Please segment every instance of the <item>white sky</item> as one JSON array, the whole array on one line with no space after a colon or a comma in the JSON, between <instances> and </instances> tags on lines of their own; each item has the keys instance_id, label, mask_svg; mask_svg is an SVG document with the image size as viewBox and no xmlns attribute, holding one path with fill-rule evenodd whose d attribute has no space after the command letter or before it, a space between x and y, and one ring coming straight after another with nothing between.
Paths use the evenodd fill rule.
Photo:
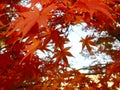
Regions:
<instances>
[{"instance_id":1,"label":"white sky","mask_svg":"<svg viewBox=\"0 0 120 90\"><path fill-rule=\"evenodd\" d=\"M88 56L83 56L82 52L81 54L82 47L82 43L79 42L81 38L84 38L88 35L92 35L93 33L92 31L88 30L89 31L85 30L87 31L82 30L85 25L85 24L81 25L77 25L73 26L72 27L73 32L70 33L68 37L70 39L70 43L66 44L69 46L73 46L72 47L70 50L70 51L73 55L75 57L71 58L70 56L69 61L69 62L72 68L80 69L81 68L86 67L93 64L93 65L97 63L104 63L102 64L109 62L107 61L111 61L111 58L107 55L104 53L89 56L89 53L87 54ZM96 48L98 47L93 47Z\"/></svg>"},{"instance_id":2,"label":"white sky","mask_svg":"<svg viewBox=\"0 0 120 90\"><path fill-rule=\"evenodd\" d=\"M70 52L71 52L74 57L68 57L69 63L73 69L74 68L79 69L84 67L88 67L90 65L94 65L98 63L100 64L104 64L112 60L110 57L111 56L109 56L104 53L99 53L99 54L97 53L94 55L89 56L89 53L86 53L86 56L81 52L82 48L82 43L80 43L80 39L83 38L84 38L88 35L92 35L93 33L91 29L91 31L89 30L85 30L87 31L83 30L83 29L86 24L84 23L81 25L79 25L71 26L71 31L68 36L68 37L70 41L67 45L66 43L66 47L71 46ZM38 53L40 57L45 56L45 54L44 54L39 51L36 52ZM88 70L85 71L85 70L82 71L81 69L81 71L85 73L86 72L88 72ZM92 48L94 49L98 48L96 47ZM96 34L95 34L96 36L98 35Z\"/></svg>"}]
</instances>

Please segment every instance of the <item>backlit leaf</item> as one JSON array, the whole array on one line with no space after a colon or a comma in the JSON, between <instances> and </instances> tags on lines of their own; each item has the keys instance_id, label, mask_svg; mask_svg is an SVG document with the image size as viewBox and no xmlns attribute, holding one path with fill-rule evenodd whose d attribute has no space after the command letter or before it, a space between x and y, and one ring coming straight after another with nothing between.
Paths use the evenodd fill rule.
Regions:
<instances>
[{"instance_id":1,"label":"backlit leaf","mask_svg":"<svg viewBox=\"0 0 120 90\"><path fill-rule=\"evenodd\" d=\"M84 40L83 38L79 41L82 42L82 50L86 47L89 52L91 52L91 46L89 45L95 46L95 43L91 40L95 37L89 37L88 34Z\"/></svg>"}]
</instances>

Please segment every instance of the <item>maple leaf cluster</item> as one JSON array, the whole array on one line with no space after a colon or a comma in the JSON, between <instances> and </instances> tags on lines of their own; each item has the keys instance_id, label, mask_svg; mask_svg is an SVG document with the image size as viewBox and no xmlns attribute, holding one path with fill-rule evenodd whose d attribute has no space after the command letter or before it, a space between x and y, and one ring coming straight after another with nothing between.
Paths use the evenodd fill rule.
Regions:
<instances>
[{"instance_id":1,"label":"maple leaf cluster","mask_svg":"<svg viewBox=\"0 0 120 90\"><path fill-rule=\"evenodd\" d=\"M105 90L106 89L112 88L113 90L119 87L120 77L120 56L119 58L120 53L120 49L115 49L117 50L112 49L111 43L115 41L116 39L120 40L120 1L118 0L59 0L31 0L26 2L28 6L25 6L22 4L24 0L1 0L0 3L0 81L1 79L0 86L0 90L14 90L18 89L23 90L21 89L36 90L38 89L43 90L55 90L59 89L70 90L74 89L83 90L89 89L90 90L97 90L101 88ZM95 36L88 36L88 35L80 40L82 43L82 50L87 49L89 53L92 52L92 47L99 46L98 52L104 52L111 56L113 60L110 64L106 64L104 67L100 66L94 66L93 70L93 74L99 74L99 81L97 82L89 78L86 74L82 73L78 70L73 69L69 70L67 68L71 68L68 61L68 57L73 57L70 51L69 52L70 47L65 47L65 44L69 42L68 36L69 34L69 26L79 24L84 22L87 24L86 28L90 28L92 27L96 29L96 31L100 33L106 31L110 37L99 37L97 41L94 41ZM37 54L37 50L44 53L48 53L46 57L41 57ZM115 82L110 88L107 82ZM100 67L102 69L97 72ZM104 45L104 48L100 48Z\"/></svg>"}]
</instances>

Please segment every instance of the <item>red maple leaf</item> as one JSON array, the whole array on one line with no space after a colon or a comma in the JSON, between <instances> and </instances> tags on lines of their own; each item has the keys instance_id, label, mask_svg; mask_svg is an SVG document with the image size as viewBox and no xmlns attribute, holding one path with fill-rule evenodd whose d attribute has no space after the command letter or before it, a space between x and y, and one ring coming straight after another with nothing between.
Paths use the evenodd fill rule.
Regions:
<instances>
[{"instance_id":1,"label":"red maple leaf","mask_svg":"<svg viewBox=\"0 0 120 90\"><path fill-rule=\"evenodd\" d=\"M82 42L82 50L86 47L89 52L91 52L91 46L89 45L95 46L95 43L91 40L95 37L93 37L87 35L85 39L81 38L83 39L79 41Z\"/></svg>"},{"instance_id":2,"label":"red maple leaf","mask_svg":"<svg viewBox=\"0 0 120 90\"><path fill-rule=\"evenodd\" d=\"M74 57L73 56L68 50L71 48L69 47L65 47L67 48L63 48L60 50L56 50L56 52L54 56L52 57L55 58L56 58L56 63L58 64L62 59L66 65L69 65L68 62L67 56L72 57L70 56Z\"/></svg>"}]
</instances>

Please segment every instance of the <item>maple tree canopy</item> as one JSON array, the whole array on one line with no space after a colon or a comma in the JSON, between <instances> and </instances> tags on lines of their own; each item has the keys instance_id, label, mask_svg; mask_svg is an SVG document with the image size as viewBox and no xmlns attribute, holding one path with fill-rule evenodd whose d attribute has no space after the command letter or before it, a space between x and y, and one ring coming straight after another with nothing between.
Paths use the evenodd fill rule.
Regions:
<instances>
[{"instance_id":1,"label":"maple tree canopy","mask_svg":"<svg viewBox=\"0 0 120 90\"><path fill-rule=\"evenodd\" d=\"M29 90L106 90L108 89L115 90L120 87L120 46L116 47L112 45L117 41L119 44L120 38L120 0L0 0L0 90L19 90L17 89L24 90L22 89ZM78 70L71 68L68 61L68 57L74 57L69 50L72 47L65 47L65 44L69 42L68 36L70 31L69 27L72 25L80 24L85 23L88 25L84 28L88 31L90 27L95 29L94 33L95 32L99 32L98 40L93 40L97 37L93 34L92 36L87 35L86 38L83 38L79 41L82 42L82 51L85 52L85 48L90 55L94 55L97 53L105 53L111 57L113 61L104 65L100 64L94 66L86 68L93 72L87 74L99 75L98 81L96 82L90 78L84 73L82 73ZM41 57L37 54L36 50L38 50L46 54L46 57ZM93 52L93 46L98 48L97 52ZM99 35L104 32L106 32L106 35ZM72 70L68 70L69 67ZM109 83L112 83L110 87Z\"/></svg>"}]
</instances>

